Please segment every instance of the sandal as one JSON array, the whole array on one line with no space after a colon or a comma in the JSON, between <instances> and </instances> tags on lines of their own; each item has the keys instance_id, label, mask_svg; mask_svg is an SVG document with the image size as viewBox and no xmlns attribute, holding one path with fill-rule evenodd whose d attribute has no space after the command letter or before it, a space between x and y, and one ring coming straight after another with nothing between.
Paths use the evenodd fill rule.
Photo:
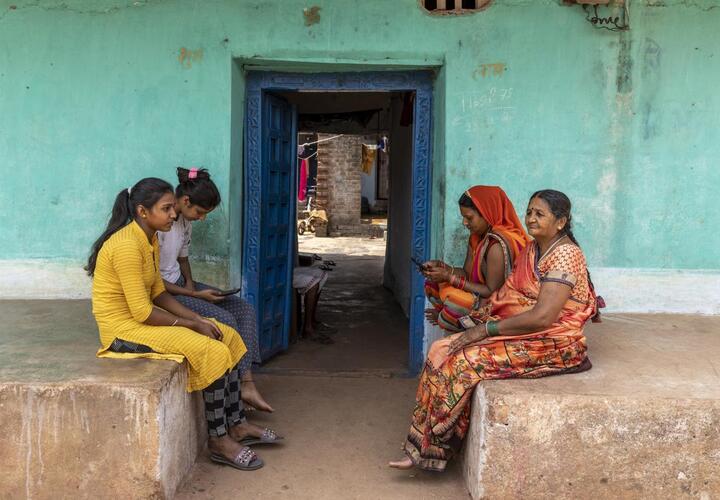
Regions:
<instances>
[{"instance_id":1,"label":"sandal","mask_svg":"<svg viewBox=\"0 0 720 500\"><path fill-rule=\"evenodd\" d=\"M278 435L275 431L267 428L265 428L262 433L260 437L249 436L241 439L238 442L243 445L247 446L261 444L274 444L284 439L283 437Z\"/></svg>"},{"instance_id":2,"label":"sandal","mask_svg":"<svg viewBox=\"0 0 720 500\"><path fill-rule=\"evenodd\" d=\"M324 263L325 264L332 267L338 265L332 260L325 260Z\"/></svg>"},{"instance_id":3,"label":"sandal","mask_svg":"<svg viewBox=\"0 0 720 500\"><path fill-rule=\"evenodd\" d=\"M211 461L233 467L240 470L249 471L257 470L264 466L264 462L249 447L244 446L233 460L231 460L221 455L215 453L211 453L210 456Z\"/></svg>"},{"instance_id":4,"label":"sandal","mask_svg":"<svg viewBox=\"0 0 720 500\"><path fill-rule=\"evenodd\" d=\"M319 266L319 269L326 271L332 271L333 269L333 268L326 264L322 264L324 265Z\"/></svg>"},{"instance_id":5,"label":"sandal","mask_svg":"<svg viewBox=\"0 0 720 500\"><path fill-rule=\"evenodd\" d=\"M317 261L319 261L323 259L317 254L313 253L312 256L313 259Z\"/></svg>"},{"instance_id":6,"label":"sandal","mask_svg":"<svg viewBox=\"0 0 720 500\"><path fill-rule=\"evenodd\" d=\"M327 324L322 322L321 322L316 325L316 330L324 334L334 334L338 332L338 329Z\"/></svg>"}]
</instances>

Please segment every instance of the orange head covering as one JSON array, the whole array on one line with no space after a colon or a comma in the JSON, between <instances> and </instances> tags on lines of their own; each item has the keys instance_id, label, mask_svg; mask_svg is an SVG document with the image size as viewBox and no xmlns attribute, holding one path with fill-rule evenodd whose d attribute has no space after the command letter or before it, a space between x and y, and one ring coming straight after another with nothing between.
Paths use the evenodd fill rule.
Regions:
<instances>
[{"instance_id":1,"label":"orange head covering","mask_svg":"<svg viewBox=\"0 0 720 500\"><path fill-rule=\"evenodd\" d=\"M531 240L523 228L510 199L500 187L478 185L469 189L465 192L472 200L479 213L488 223L494 232L501 234L508 243L513 254L513 262L517 257L519 253Z\"/></svg>"}]
</instances>

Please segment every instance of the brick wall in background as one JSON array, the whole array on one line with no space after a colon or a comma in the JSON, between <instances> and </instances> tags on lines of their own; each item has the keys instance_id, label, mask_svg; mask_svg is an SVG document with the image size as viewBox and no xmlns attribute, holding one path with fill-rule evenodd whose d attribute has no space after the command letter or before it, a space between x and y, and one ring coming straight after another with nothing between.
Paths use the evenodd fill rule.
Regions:
<instances>
[{"instance_id":1,"label":"brick wall in background","mask_svg":"<svg viewBox=\"0 0 720 500\"><path fill-rule=\"evenodd\" d=\"M318 144L318 172L316 194L317 205L326 210L328 217L328 236L342 236L359 235L363 233L363 228L361 224L361 164L362 144L376 141L375 134L371 136L347 135ZM318 134L318 140L332 137L336 134Z\"/></svg>"}]
</instances>

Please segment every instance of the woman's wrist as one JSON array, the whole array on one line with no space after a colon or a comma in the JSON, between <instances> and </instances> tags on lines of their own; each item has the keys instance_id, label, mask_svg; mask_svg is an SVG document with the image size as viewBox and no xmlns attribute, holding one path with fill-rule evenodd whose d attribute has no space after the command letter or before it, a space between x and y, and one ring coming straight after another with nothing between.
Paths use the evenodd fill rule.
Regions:
<instances>
[{"instance_id":1,"label":"woman's wrist","mask_svg":"<svg viewBox=\"0 0 720 500\"><path fill-rule=\"evenodd\" d=\"M487 336L491 337L500 335L499 325L499 321L489 321L485 323L485 329Z\"/></svg>"},{"instance_id":2,"label":"woman's wrist","mask_svg":"<svg viewBox=\"0 0 720 500\"><path fill-rule=\"evenodd\" d=\"M190 319L179 317L175 320L177 322L172 326L176 326L183 327L192 329L195 325L194 321Z\"/></svg>"}]
</instances>

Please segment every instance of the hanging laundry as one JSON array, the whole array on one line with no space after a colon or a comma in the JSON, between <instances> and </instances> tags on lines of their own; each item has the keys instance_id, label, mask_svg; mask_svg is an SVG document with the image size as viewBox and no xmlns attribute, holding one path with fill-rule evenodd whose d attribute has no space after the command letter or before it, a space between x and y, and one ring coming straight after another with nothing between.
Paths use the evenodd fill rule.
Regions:
<instances>
[{"instance_id":1,"label":"hanging laundry","mask_svg":"<svg viewBox=\"0 0 720 500\"><path fill-rule=\"evenodd\" d=\"M363 172L367 175L371 175L376 158L378 146L376 145L370 145L362 144L362 155L361 168Z\"/></svg>"},{"instance_id":2,"label":"hanging laundry","mask_svg":"<svg viewBox=\"0 0 720 500\"><path fill-rule=\"evenodd\" d=\"M379 139L378 144L378 149L383 152L388 153L388 140L387 136L383 136Z\"/></svg>"},{"instance_id":3,"label":"hanging laundry","mask_svg":"<svg viewBox=\"0 0 720 500\"><path fill-rule=\"evenodd\" d=\"M300 162L298 176L298 201L305 201L306 197L307 185L308 172L309 172L307 159L301 159Z\"/></svg>"}]
</instances>

